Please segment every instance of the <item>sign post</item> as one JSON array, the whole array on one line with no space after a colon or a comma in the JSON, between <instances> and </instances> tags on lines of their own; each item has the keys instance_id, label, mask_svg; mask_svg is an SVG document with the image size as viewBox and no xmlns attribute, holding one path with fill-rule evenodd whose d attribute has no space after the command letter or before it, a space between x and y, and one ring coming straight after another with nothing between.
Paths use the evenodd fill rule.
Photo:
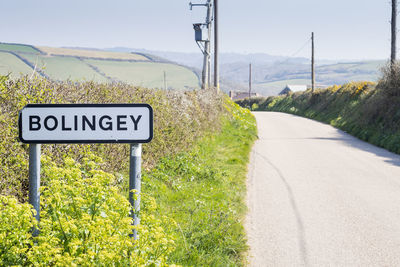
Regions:
<instances>
[{"instance_id":1,"label":"sign post","mask_svg":"<svg viewBox=\"0 0 400 267\"><path fill-rule=\"evenodd\" d=\"M39 192L40 186L40 164L41 148L41 144L30 144L29 147L29 203L33 206L36 211L35 219L39 222L40 218L40 190ZM36 236L38 235L38 229L33 229L33 235Z\"/></svg>"},{"instance_id":2,"label":"sign post","mask_svg":"<svg viewBox=\"0 0 400 267\"><path fill-rule=\"evenodd\" d=\"M129 190L129 200L133 208L132 209L133 224L136 226L140 224L139 214L140 210L140 203L141 181L141 151L142 149L141 144L131 144L130 149L130 157ZM137 229L133 229L133 236L136 241L137 238Z\"/></svg>"},{"instance_id":3,"label":"sign post","mask_svg":"<svg viewBox=\"0 0 400 267\"><path fill-rule=\"evenodd\" d=\"M40 217L40 162L41 144L58 143L130 143L130 165L129 198L132 208L131 213L134 225L139 225L141 170L141 143L149 143L153 137L153 111L151 106L147 104L29 104L20 111L19 118L19 139L24 143L30 144L29 149L29 202L37 212L35 217L39 223ZM134 230L132 235L136 240L138 231ZM38 235L38 229L34 229L34 235Z\"/></svg>"}]
</instances>

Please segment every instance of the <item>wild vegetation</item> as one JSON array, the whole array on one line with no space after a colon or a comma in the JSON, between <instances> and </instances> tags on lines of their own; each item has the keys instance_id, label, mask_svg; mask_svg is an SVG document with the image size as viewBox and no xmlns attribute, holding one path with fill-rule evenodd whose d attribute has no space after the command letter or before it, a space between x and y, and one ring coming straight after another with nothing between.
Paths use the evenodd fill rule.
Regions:
<instances>
[{"instance_id":1,"label":"wild vegetation","mask_svg":"<svg viewBox=\"0 0 400 267\"><path fill-rule=\"evenodd\" d=\"M392 71L389 65L382 69L382 77L378 83L368 82L354 82L345 84L341 86L332 86L326 89L318 89L313 92L310 90L303 92L293 93L283 96L247 99L242 101L238 101L239 105L250 107L254 110L259 111L276 111L290 113L306 117L328 123L349 133L361 139L385 148L396 153L400 153L400 68L398 64L397 63Z\"/></svg>"},{"instance_id":2,"label":"wild vegetation","mask_svg":"<svg viewBox=\"0 0 400 267\"><path fill-rule=\"evenodd\" d=\"M72 265L157 266L176 264L196 266L203 265L229 266L243 264L242 254L246 250L244 230L241 222L245 208L243 202L245 190L244 183L249 149L256 136L255 121L251 114L230 101L221 93L210 91L179 92L147 89L120 84L72 83L57 83L38 78L13 80L3 76L0 80L0 154L0 265L68 266ZM129 236L132 229L127 198L128 157L129 145L43 145L41 203L41 224L35 225L31 208L27 203L28 172L28 146L19 142L17 126L18 111L28 103L123 103L150 103L154 110L154 138L152 142L143 146L143 172L141 225L138 229L140 238L135 244ZM34 225L40 229L39 237L33 237L31 229Z\"/></svg>"}]
</instances>

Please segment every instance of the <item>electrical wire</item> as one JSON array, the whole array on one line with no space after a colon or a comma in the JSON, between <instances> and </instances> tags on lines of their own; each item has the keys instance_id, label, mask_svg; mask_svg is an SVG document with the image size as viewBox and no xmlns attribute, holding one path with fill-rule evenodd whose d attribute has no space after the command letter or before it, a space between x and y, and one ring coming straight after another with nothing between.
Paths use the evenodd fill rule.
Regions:
<instances>
[{"instance_id":1,"label":"electrical wire","mask_svg":"<svg viewBox=\"0 0 400 267\"><path fill-rule=\"evenodd\" d=\"M275 66L278 65L284 64L291 60L291 59L297 55L311 42L311 38L309 38L301 47L301 48L296 51L296 52L289 56L286 60L279 62L276 63Z\"/></svg>"}]
</instances>

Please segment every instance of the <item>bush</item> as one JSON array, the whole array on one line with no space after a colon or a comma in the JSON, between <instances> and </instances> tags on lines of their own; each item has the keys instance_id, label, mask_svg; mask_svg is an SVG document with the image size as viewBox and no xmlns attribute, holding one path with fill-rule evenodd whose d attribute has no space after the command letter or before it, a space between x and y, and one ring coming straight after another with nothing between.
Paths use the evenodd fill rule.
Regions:
<instances>
[{"instance_id":1,"label":"bush","mask_svg":"<svg viewBox=\"0 0 400 267\"><path fill-rule=\"evenodd\" d=\"M33 218L31 207L29 204L20 204L14 197L0 196L0 266L23 265L27 265L29 261L27 254L30 248L33 244L31 230L36 224L36 222Z\"/></svg>"},{"instance_id":2,"label":"bush","mask_svg":"<svg viewBox=\"0 0 400 267\"><path fill-rule=\"evenodd\" d=\"M43 178L48 186L42 187L41 212L41 220L39 224L40 233L38 237L32 237L31 230L36 223L29 205L18 203L14 197L1 196L0 247L0 265L71 266L79 265L84 266L94 265L107 266L123 266L166 265L168 256L175 248L173 237L165 232L175 222L164 217L156 218L155 213L156 207L154 199L144 195L144 203L141 215L141 224L138 228L140 239L135 242L130 236L133 229L130 213L130 205L127 199L119 193L119 188L115 185L115 177L99 169L101 159L90 154L80 164L66 157L64 167L59 167L47 157L43 161Z\"/></svg>"},{"instance_id":3,"label":"bush","mask_svg":"<svg viewBox=\"0 0 400 267\"><path fill-rule=\"evenodd\" d=\"M16 80L12 80L5 76L0 76L0 153L7 156L0 157L0 194L7 195L15 195L22 202L27 200L28 179L28 146L19 142L18 137L18 113L27 103L149 103L154 108L154 138L152 142L143 146L143 169L149 169L155 166L158 160L163 157L187 150L208 131L219 131L221 127L220 116L227 113L223 106L223 94L210 90L204 90L185 92L173 91L153 90L121 84L99 84L91 82L80 83L62 82L52 82L44 79L36 78L31 80L26 77ZM68 145L42 145L42 154L50 156L60 164L62 159L66 154L76 160L80 160L83 154L90 151L106 160L102 167L104 171L112 173L127 173L128 167L129 145L113 144L81 145L72 144Z\"/></svg>"},{"instance_id":4,"label":"bush","mask_svg":"<svg viewBox=\"0 0 400 267\"><path fill-rule=\"evenodd\" d=\"M381 70L382 74L382 76L378 84L378 87L382 89L384 93L388 96L400 96L400 62L395 62L392 66L389 61Z\"/></svg>"}]
</instances>

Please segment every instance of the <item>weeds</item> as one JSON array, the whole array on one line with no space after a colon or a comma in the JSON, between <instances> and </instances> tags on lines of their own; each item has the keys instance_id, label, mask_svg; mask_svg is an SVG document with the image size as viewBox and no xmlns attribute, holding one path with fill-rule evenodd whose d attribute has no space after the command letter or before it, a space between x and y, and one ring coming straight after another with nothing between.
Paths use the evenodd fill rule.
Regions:
<instances>
[{"instance_id":1,"label":"weeds","mask_svg":"<svg viewBox=\"0 0 400 267\"><path fill-rule=\"evenodd\" d=\"M91 266L162 266L175 263L187 266L231 266L244 264L242 255L246 250L246 241L243 227L246 167L251 146L256 136L255 120L247 110L242 109L219 93L207 91L189 92L171 92L143 89L120 84L107 85L92 83L55 83L40 79L30 80L26 78L14 81L0 76L0 154L0 265L43 266L55 265L66 266L74 265ZM30 230L35 223L30 205L24 203L27 193L27 146L18 141L17 124L18 111L28 103L119 103L145 102L152 105L155 112L155 137L150 144L144 145L141 225L138 230L140 238L136 246L128 236L132 229L127 198L128 145L43 145L42 219L39 225L40 235L34 240Z\"/></svg>"}]
</instances>

